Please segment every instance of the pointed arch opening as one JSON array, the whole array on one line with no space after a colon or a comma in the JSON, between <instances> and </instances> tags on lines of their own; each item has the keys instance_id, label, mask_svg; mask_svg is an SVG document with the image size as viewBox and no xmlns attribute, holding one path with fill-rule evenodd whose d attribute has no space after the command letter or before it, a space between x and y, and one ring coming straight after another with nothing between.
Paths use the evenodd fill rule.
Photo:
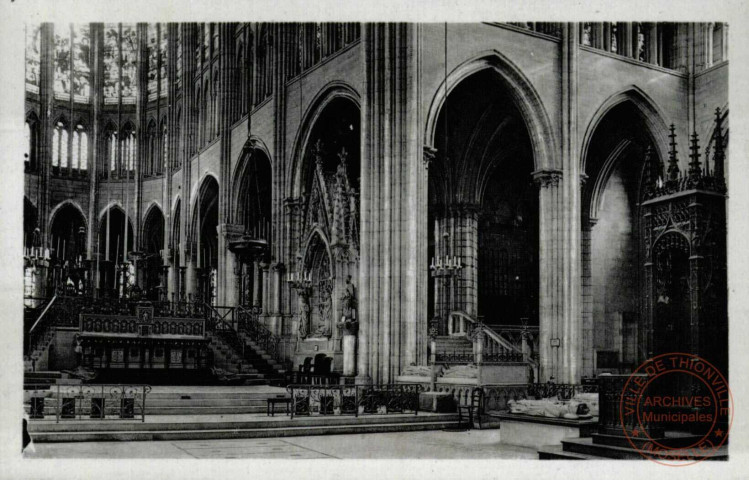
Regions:
<instances>
[{"instance_id":1,"label":"pointed arch opening","mask_svg":"<svg viewBox=\"0 0 749 480\"><path fill-rule=\"evenodd\" d=\"M436 118L433 143L437 153L428 170L428 255L432 263L428 284L428 318L437 318L441 336L449 333L448 313L458 310L482 319L489 326L510 325L538 325L539 265L538 261L539 193L532 180L532 173L537 163L529 130L516 97L503 77L493 68L485 68L464 78L451 89Z\"/></svg>"},{"instance_id":2,"label":"pointed arch opening","mask_svg":"<svg viewBox=\"0 0 749 480\"><path fill-rule=\"evenodd\" d=\"M654 135L641 109L634 101L624 100L608 109L589 135L589 143L585 146L583 164L588 178L582 190L582 265L584 278L589 278L590 282L583 282L583 297L591 299L583 303L584 346L583 375L592 375L601 372L627 370L641 358L639 332L642 308L642 293L644 254L641 244L640 204L644 199L644 178L652 172L663 172L663 161L658 150Z\"/></svg>"},{"instance_id":3,"label":"pointed arch opening","mask_svg":"<svg viewBox=\"0 0 749 480\"><path fill-rule=\"evenodd\" d=\"M215 177L209 175L204 178L199 189L194 208L192 218L193 260L198 276L198 297L203 301L210 304L215 304L216 296L216 277L218 262L218 210L219 184Z\"/></svg>"},{"instance_id":4,"label":"pointed arch opening","mask_svg":"<svg viewBox=\"0 0 749 480\"><path fill-rule=\"evenodd\" d=\"M164 261L162 253L164 247L165 221L163 213L157 205L153 205L147 212L143 225L143 232L141 240L143 255L141 267L143 272L142 290L146 298L156 301L164 298L166 291L166 278L163 278L164 270Z\"/></svg>"},{"instance_id":5,"label":"pointed arch opening","mask_svg":"<svg viewBox=\"0 0 749 480\"><path fill-rule=\"evenodd\" d=\"M118 205L112 205L103 215L99 221L100 226L98 235L100 280L99 287L101 296L108 297L119 297L128 296L131 288L135 285L135 269L126 253L133 249L134 230L131 219L126 217L124 210Z\"/></svg>"}]
</instances>

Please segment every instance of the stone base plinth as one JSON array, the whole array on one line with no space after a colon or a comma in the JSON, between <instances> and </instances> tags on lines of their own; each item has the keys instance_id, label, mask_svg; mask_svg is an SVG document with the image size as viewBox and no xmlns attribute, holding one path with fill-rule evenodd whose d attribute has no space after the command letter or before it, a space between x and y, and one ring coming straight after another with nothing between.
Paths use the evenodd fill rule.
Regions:
<instances>
[{"instance_id":1,"label":"stone base plinth","mask_svg":"<svg viewBox=\"0 0 749 480\"><path fill-rule=\"evenodd\" d=\"M457 411L454 399L449 392L420 392L419 395L420 410L441 413L449 413Z\"/></svg>"},{"instance_id":2,"label":"stone base plinth","mask_svg":"<svg viewBox=\"0 0 749 480\"><path fill-rule=\"evenodd\" d=\"M501 426L500 443L534 448L539 449L544 446L560 444L563 439L573 437L590 437L595 430L598 422L597 418L589 420L573 420L553 418L539 417L507 413L495 415L500 419Z\"/></svg>"}]
</instances>

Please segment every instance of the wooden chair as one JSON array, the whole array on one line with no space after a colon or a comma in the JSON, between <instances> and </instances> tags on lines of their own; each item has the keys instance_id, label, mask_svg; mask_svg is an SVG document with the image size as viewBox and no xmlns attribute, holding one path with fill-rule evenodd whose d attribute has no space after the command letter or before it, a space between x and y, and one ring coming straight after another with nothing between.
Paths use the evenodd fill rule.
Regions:
<instances>
[{"instance_id":1,"label":"wooden chair","mask_svg":"<svg viewBox=\"0 0 749 480\"><path fill-rule=\"evenodd\" d=\"M481 415L482 417L484 407L483 402L484 390L480 387L475 387L472 391L470 401L470 403L458 405L459 420L458 427L463 426L463 413L466 412L468 419L468 428L473 428L473 421L475 416L478 419L479 429L481 429Z\"/></svg>"},{"instance_id":2,"label":"wooden chair","mask_svg":"<svg viewBox=\"0 0 749 480\"><path fill-rule=\"evenodd\" d=\"M299 374L298 383L310 383L309 375L312 369L312 357L305 357L303 365L299 365Z\"/></svg>"}]
</instances>

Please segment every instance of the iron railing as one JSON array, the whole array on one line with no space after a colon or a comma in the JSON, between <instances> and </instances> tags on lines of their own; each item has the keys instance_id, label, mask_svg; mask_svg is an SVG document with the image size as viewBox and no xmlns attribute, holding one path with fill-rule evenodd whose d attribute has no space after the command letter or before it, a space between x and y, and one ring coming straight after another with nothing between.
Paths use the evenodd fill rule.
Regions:
<instances>
[{"instance_id":1,"label":"iron railing","mask_svg":"<svg viewBox=\"0 0 749 480\"><path fill-rule=\"evenodd\" d=\"M86 419L111 420L123 420L134 419L137 415L143 423L146 415L146 397L152 387L144 384L100 384L94 385L72 384L24 384L24 391L29 403L29 416L33 419L41 419L54 415L56 423L69 419L81 420Z\"/></svg>"},{"instance_id":2,"label":"iron railing","mask_svg":"<svg viewBox=\"0 0 749 480\"><path fill-rule=\"evenodd\" d=\"M411 412L417 416L419 411L419 392L424 391L424 386L420 384L353 385L327 385L293 384L286 387L290 394L291 407L290 411L291 419L295 416L320 415L355 415L397 413Z\"/></svg>"},{"instance_id":3,"label":"iron railing","mask_svg":"<svg viewBox=\"0 0 749 480\"><path fill-rule=\"evenodd\" d=\"M552 398L556 398L560 400L568 400L580 393L598 393L598 385L594 384L559 384L550 382L548 383L533 383L528 385L527 397L538 399Z\"/></svg>"},{"instance_id":4,"label":"iron railing","mask_svg":"<svg viewBox=\"0 0 749 480\"><path fill-rule=\"evenodd\" d=\"M280 338L264 326L259 320L259 312L240 306L236 307L237 321L237 331L246 333L248 337L264 351L279 363L284 363L280 346Z\"/></svg>"}]
</instances>

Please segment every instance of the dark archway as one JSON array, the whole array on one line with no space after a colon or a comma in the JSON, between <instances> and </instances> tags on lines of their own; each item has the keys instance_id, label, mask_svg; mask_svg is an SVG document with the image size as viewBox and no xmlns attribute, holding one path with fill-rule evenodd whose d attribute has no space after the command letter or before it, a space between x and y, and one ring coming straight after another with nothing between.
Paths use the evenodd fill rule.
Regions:
<instances>
[{"instance_id":1,"label":"dark archway","mask_svg":"<svg viewBox=\"0 0 749 480\"><path fill-rule=\"evenodd\" d=\"M340 155L345 151L347 156L346 163L349 185L358 191L360 182L360 143L361 139L360 120L361 114L358 105L350 99L345 97L336 97L327 103L315 121L304 150L303 175L304 182L303 187L304 192L308 194L311 188L312 178L317 162L320 161L324 175L334 175L341 161Z\"/></svg>"},{"instance_id":2,"label":"dark archway","mask_svg":"<svg viewBox=\"0 0 749 480\"><path fill-rule=\"evenodd\" d=\"M135 284L134 270L130 258L125 256L125 232L127 232L127 251L132 250L133 240L133 228L130 218L126 219L124 211L118 206L112 206L109 210L100 220L99 238L100 278L99 288L102 295L113 297L124 295L129 295L129 288ZM122 266L126 259L130 262L126 269ZM126 284L123 278L123 270L127 273Z\"/></svg>"},{"instance_id":3,"label":"dark archway","mask_svg":"<svg viewBox=\"0 0 749 480\"><path fill-rule=\"evenodd\" d=\"M219 186L217 180L212 176L207 176L203 181L199 190L197 202L193 215L193 236L196 240L194 261L198 274L198 296L204 301L211 304L215 303L216 293L216 286L215 282L218 263L218 234L217 230L218 220L218 210Z\"/></svg>"},{"instance_id":4,"label":"dark archway","mask_svg":"<svg viewBox=\"0 0 749 480\"><path fill-rule=\"evenodd\" d=\"M171 243L170 248L173 254L172 259L173 278L175 279L175 284L174 291L177 299L182 299L184 294L184 281L181 254L182 243L181 228L181 200L177 200L173 215L173 219L172 232L170 237Z\"/></svg>"},{"instance_id":5,"label":"dark archway","mask_svg":"<svg viewBox=\"0 0 749 480\"><path fill-rule=\"evenodd\" d=\"M632 102L624 101L609 110L593 132L584 163L588 179L582 191L583 259L583 276L590 281L583 283L583 297L591 299L583 304L583 326L586 343L583 347L583 352L591 352L591 357L584 359L584 372L589 375L597 372L627 370L641 357L638 327L640 322L643 254L641 243L639 203L643 200L643 178L648 147L652 161L661 163L651 134L641 110Z\"/></svg>"},{"instance_id":6,"label":"dark archway","mask_svg":"<svg viewBox=\"0 0 749 480\"><path fill-rule=\"evenodd\" d=\"M273 221L272 217L273 185L272 167L267 154L263 148L255 147L244 160L238 183L235 218L244 228L244 235L241 241L232 243L230 247L237 256L239 264L237 281L239 294L238 303L247 306L263 307L263 275L261 263L267 261L272 250L272 235Z\"/></svg>"},{"instance_id":7,"label":"dark archway","mask_svg":"<svg viewBox=\"0 0 749 480\"><path fill-rule=\"evenodd\" d=\"M161 253L164 247L164 239L165 221L164 216L160 208L154 206L148 212L143 225L142 246L144 254L142 267L143 275L143 282L142 287L144 295L151 300L159 300L165 292L165 279L162 278L163 268L163 259Z\"/></svg>"},{"instance_id":8,"label":"dark archway","mask_svg":"<svg viewBox=\"0 0 749 480\"><path fill-rule=\"evenodd\" d=\"M429 168L429 257L434 260L437 277L431 276L429 282L429 316L440 318L442 335L447 332L447 315L450 311L461 310L474 317L479 316L489 325L538 324L538 192L531 179L535 163L527 127L508 86L497 71L487 68L468 77L453 88L437 119L435 134L436 157ZM443 277L438 266L447 261L453 264L456 260L462 267L460 280L450 275L451 269L442 268Z\"/></svg>"}]
</instances>

